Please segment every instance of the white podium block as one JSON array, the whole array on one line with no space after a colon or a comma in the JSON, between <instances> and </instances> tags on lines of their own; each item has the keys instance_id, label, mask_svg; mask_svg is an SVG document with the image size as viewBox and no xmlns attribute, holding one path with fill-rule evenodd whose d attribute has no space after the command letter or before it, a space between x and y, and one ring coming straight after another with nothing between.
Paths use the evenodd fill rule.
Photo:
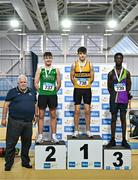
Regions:
<instances>
[{"instance_id":1,"label":"white podium block","mask_svg":"<svg viewBox=\"0 0 138 180\"><path fill-rule=\"evenodd\" d=\"M104 169L109 170L130 170L131 168L131 149L128 149L121 146L115 146L110 148L106 148L106 146L103 146L103 153L104 159L103 166L104 164Z\"/></svg>"},{"instance_id":2,"label":"white podium block","mask_svg":"<svg viewBox=\"0 0 138 180\"><path fill-rule=\"evenodd\" d=\"M50 169L66 169L66 148L65 143L64 141L60 141L60 142L56 144L50 141L47 141L41 144L36 144L35 147L35 169L41 170Z\"/></svg>"},{"instance_id":3,"label":"white podium block","mask_svg":"<svg viewBox=\"0 0 138 180\"><path fill-rule=\"evenodd\" d=\"M94 138L89 138L85 135L83 135L76 138L71 137L73 136L67 136L68 144L68 160L67 165L68 169L102 169L102 140L100 136L99 135L95 136L92 137Z\"/></svg>"}]
</instances>

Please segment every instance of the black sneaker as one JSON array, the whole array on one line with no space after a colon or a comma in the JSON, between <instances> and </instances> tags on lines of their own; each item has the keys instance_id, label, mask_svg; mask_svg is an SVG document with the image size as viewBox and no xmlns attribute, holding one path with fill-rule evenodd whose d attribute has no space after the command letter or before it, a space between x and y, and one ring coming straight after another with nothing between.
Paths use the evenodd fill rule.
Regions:
<instances>
[{"instance_id":1,"label":"black sneaker","mask_svg":"<svg viewBox=\"0 0 138 180\"><path fill-rule=\"evenodd\" d=\"M22 164L22 168L23 167L31 169L32 167L33 166L29 164L25 165Z\"/></svg>"},{"instance_id":2,"label":"black sneaker","mask_svg":"<svg viewBox=\"0 0 138 180\"><path fill-rule=\"evenodd\" d=\"M11 167L9 166L5 166L5 171L11 171Z\"/></svg>"},{"instance_id":3,"label":"black sneaker","mask_svg":"<svg viewBox=\"0 0 138 180\"><path fill-rule=\"evenodd\" d=\"M122 142L122 146L129 149L130 147L130 145L126 142L128 141L124 140Z\"/></svg>"},{"instance_id":4,"label":"black sneaker","mask_svg":"<svg viewBox=\"0 0 138 180\"><path fill-rule=\"evenodd\" d=\"M112 148L110 147L116 146L116 141L114 140L110 140L108 144L105 146L108 148Z\"/></svg>"}]
</instances>

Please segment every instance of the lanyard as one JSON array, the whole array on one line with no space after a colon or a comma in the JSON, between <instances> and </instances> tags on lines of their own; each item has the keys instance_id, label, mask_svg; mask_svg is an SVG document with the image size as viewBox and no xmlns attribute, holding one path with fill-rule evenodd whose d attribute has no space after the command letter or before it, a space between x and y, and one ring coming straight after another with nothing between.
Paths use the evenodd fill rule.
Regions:
<instances>
[{"instance_id":1,"label":"lanyard","mask_svg":"<svg viewBox=\"0 0 138 180\"><path fill-rule=\"evenodd\" d=\"M116 68L114 68L115 74L118 81L119 82L122 75L123 71L124 68L122 66L121 71L119 77L116 70Z\"/></svg>"},{"instance_id":2,"label":"lanyard","mask_svg":"<svg viewBox=\"0 0 138 180\"><path fill-rule=\"evenodd\" d=\"M51 72L52 68L52 65L49 69L45 68L45 73L46 79ZM46 71L49 70L49 72Z\"/></svg>"},{"instance_id":3,"label":"lanyard","mask_svg":"<svg viewBox=\"0 0 138 180\"><path fill-rule=\"evenodd\" d=\"M85 63L84 61L83 65L79 65L83 63L80 63L80 61L78 62L79 66L80 73L81 73L83 69L87 62L85 59Z\"/></svg>"}]
</instances>

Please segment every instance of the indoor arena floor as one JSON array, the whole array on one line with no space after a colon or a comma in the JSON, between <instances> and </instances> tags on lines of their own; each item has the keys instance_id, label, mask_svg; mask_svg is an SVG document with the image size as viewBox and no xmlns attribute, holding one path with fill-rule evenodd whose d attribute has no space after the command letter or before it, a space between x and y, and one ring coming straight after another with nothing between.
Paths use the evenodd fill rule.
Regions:
<instances>
[{"instance_id":1,"label":"indoor arena floor","mask_svg":"<svg viewBox=\"0 0 138 180\"><path fill-rule=\"evenodd\" d=\"M0 158L0 179L3 180L38 180L42 179L49 180L110 180L138 180L138 154L134 153L132 155L132 170L35 170L34 165L34 159L32 156L31 161L33 165L33 169L28 169L21 167L21 164L20 157L17 157L16 156L14 165L11 171L9 172L5 172L4 169L4 158Z\"/></svg>"}]
</instances>

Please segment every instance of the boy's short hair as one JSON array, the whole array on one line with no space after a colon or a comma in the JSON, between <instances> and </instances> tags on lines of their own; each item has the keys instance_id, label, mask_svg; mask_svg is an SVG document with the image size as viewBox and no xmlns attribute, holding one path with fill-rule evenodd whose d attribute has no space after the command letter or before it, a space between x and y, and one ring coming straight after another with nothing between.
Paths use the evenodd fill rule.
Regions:
<instances>
[{"instance_id":1,"label":"boy's short hair","mask_svg":"<svg viewBox=\"0 0 138 180\"><path fill-rule=\"evenodd\" d=\"M52 53L50 52L45 52L43 55L43 57L48 57L46 56L50 57L53 57Z\"/></svg>"},{"instance_id":2,"label":"boy's short hair","mask_svg":"<svg viewBox=\"0 0 138 180\"><path fill-rule=\"evenodd\" d=\"M114 58L115 60L117 56L121 56L123 60L123 54L119 52L114 55Z\"/></svg>"},{"instance_id":3,"label":"boy's short hair","mask_svg":"<svg viewBox=\"0 0 138 180\"><path fill-rule=\"evenodd\" d=\"M87 53L87 49L84 47L79 47L77 51L79 55L80 52L86 54Z\"/></svg>"}]
</instances>

